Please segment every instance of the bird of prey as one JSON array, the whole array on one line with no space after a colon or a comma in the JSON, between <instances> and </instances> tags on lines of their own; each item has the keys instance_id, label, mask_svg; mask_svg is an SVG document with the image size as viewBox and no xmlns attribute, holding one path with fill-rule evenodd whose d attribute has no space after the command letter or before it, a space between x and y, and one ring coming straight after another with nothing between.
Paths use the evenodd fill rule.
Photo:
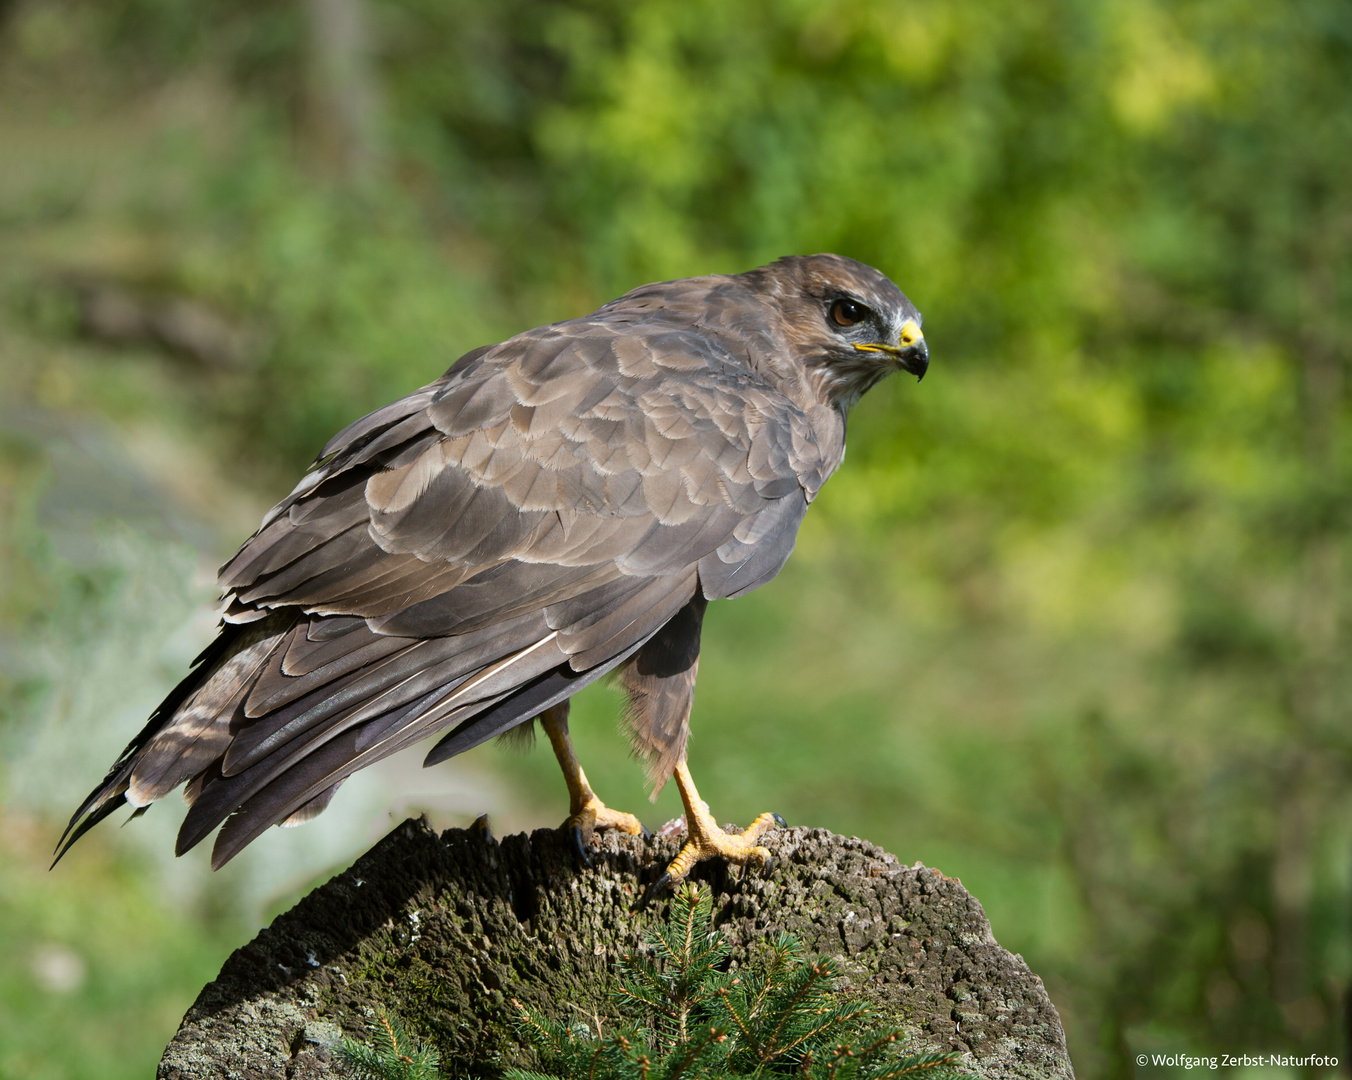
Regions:
<instances>
[{"instance_id":1,"label":"bird of prey","mask_svg":"<svg viewBox=\"0 0 1352 1080\"><path fill-rule=\"evenodd\" d=\"M219 572L224 606L220 633L74 814L58 854L124 803L140 811L182 784L189 809L177 838L180 855L218 828L211 865L218 868L271 825L303 823L321 812L350 773L442 731L424 764L435 764L538 717L561 764L570 794L570 827L582 853L595 828L640 832L637 818L606 808L590 787L568 739L568 698L611 671L627 694L626 725L656 787L674 774L686 812L689 840L662 880L679 882L699 860L715 857L768 870L771 857L756 840L780 819L763 813L741 834L724 833L699 798L685 755L703 618L708 601L745 594L769 581L786 563L807 507L844 457L847 412L866 390L897 369L923 376L929 361L917 311L890 280L869 266L835 255L786 258L743 274L706 276L642 286L584 317L545 326L467 353L436 381L348 426L329 441L304 477Z\"/></svg>"}]
</instances>

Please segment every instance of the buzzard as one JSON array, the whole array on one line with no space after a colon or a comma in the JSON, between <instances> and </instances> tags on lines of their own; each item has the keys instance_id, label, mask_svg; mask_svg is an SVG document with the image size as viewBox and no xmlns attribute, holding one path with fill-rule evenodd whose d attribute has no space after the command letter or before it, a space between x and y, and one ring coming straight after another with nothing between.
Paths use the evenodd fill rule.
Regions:
<instances>
[{"instance_id":1,"label":"buzzard","mask_svg":"<svg viewBox=\"0 0 1352 1080\"><path fill-rule=\"evenodd\" d=\"M583 317L535 329L464 355L441 378L350 425L331 439L304 477L219 572L224 606L220 633L74 814L57 854L124 803L139 812L181 784L190 807L177 838L180 855L218 828L211 865L220 867L272 824L299 824L321 813L350 773L442 731L424 763L429 766L539 718L563 769L570 796L569 827L582 855L595 828L640 832L637 818L605 807L592 790L568 740L570 695L612 671L627 694L626 725L657 786L674 774L686 812L689 840L662 880L677 882L701 859L715 857L768 869L769 853L755 841L780 818L764 813L741 834L724 833L701 801L684 760L703 618L709 600L742 595L769 581L786 562L807 507L844 457L848 409L876 382L899 368L923 377L929 361L917 311L891 281L869 266L834 255L786 258L743 274L707 276L645 285Z\"/></svg>"}]
</instances>

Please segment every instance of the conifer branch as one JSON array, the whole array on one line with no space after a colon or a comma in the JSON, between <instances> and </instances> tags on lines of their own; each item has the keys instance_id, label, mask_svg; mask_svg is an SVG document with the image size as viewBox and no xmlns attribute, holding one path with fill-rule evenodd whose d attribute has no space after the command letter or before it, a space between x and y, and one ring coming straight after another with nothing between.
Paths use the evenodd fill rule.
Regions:
<instances>
[{"instance_id":1,"label":"conifer branch","mask_svg":"<svg viewBox=\"0 0 1352 1080\"><path fill-rule=\"evenodd\" d=\"M731 976L724 971L728 953L720 932L712 928L712 902L708 894L689 887L677 895L667 922L649 931L647 957L627 958L611 1000L632 1026L605 1034L598 1016L595 1035L564 1026L514 1002L520 1014L517 1032L542 1062L538 1070L507 1069L504 1080L683 1080L744 1076L759 1080L796 1075L809 1080L952 1080L958 1076L956 1053L904 1054L898 1050L901 1032L885 1024L886 1017L864 1000L835 991L832 984L838 970L830 959L806 959L800 941L781 933L765 966Z\"/></svg>"},{"instance_id":2,"label":"conifer branch","mask_svg":"<svg viewBox=\"0 0 1352 1080\"><path fill-rule=\"evenodd\" d=\"M372 1033L372 1046L345 1037L337 1049L338 1056L360 1080L435 1080L439 1075L439 1057L436 1050L422 1047L405 1030L396 1017L381 1011L376 1018L377 1024Z\"/></svg>"}]
</instances>

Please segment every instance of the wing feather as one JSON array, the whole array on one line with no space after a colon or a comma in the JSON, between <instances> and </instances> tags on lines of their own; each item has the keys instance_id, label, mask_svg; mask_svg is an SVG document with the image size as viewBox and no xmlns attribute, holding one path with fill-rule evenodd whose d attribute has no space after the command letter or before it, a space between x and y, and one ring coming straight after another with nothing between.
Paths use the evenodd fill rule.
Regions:
<instances>
[{"instance_id":1,"label":"wing feather","mask_svg":"<svg viewBox=\"0 0 1352 1080\"><path fill-rule=\"evenodd\" d=\"M318 776L324 782L317 784L307 778L299 795L293 793L287 798L284 817L325 787L353 771L347 768L358 757L373 751L359 751L360 728L347 713L338 713L292 737L239 771L208 778L180 829L179 851L187 850L233 813L250 816L249 802L281 775L299 767L302 777ZM403 712L403 718L415 722L422 738L451 723L461 711L495 700L519 686L559 666L565 656L557 644L557 635L552 633L469 678L461 678L449 687L437 687ZM335 739L340 750L336 769L329 769ZM271 820L260 825L260 830L275 822ZM391 736L404 734L397 728Z\"/></svg>"}]
</instances>

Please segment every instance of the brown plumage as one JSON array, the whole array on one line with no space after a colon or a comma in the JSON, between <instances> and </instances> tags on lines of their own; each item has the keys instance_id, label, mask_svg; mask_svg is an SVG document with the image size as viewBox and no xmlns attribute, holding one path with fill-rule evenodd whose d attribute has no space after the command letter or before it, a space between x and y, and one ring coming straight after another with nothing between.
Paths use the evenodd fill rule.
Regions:
<instances>
[{"instance_id":1,"label":"brown plumage","mask_svg":"<svg viewBox=\"0 0 1352 1080\"><path fill-rule=\"evenodd\" d=\"M65 847L123 803L141 809L183 783L190 807L177 848L186 851L220 824L212 865L220 866L271 824L305 821L323 809L349 773L448 728L426 760L438 762L542 714L600 676L621 666L634 741L660 784L683 759L703 612L708 600L741 595L770 580L785 563L807 506L843 458L847 409L876 381L899 367L923 375L928 359L917 313L895 286L875 270L836 255L788 258L742 275L693 278L644 286L582 318L536 329L466 355L437 381L351 424L330 441L305 477L219 573L226 604L221 633L72 818Z\"/></svg>"}]
</instances>

